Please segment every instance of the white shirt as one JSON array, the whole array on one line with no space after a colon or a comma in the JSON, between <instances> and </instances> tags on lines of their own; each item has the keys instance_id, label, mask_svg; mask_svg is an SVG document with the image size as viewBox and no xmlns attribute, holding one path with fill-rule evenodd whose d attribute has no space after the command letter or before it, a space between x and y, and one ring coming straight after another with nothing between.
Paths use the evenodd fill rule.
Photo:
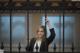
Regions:
<instances>
[{"instance_id":1,"label":"white shirt","mask_svg":"<svg viewBox=\"0 0 80 53\"><path fill-rule=\"evenodd\" d=\"M4 50L0 49L0 53L4 53Z\"/></svg>"},{"instance_id":2,"label":"white shirt","mask_svg":"<svg viewBox=\"0 0 80 53\"><path fill-rule=\"evenodd\" d=\"M36 43L38 46L38 52L40 52L41 40L37 40L39 41L36 41L34 45L33 52L36 52Z\"/></svg>"}]
</instances>

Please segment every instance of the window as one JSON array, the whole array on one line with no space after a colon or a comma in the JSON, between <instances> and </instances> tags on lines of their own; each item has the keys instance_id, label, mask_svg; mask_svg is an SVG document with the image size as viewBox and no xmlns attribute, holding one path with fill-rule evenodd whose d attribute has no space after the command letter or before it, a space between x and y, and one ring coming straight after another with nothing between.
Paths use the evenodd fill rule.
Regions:
<instances>
[{"instance_id":1,"label":"window","mask_svg":"<svg viewBox=\"0 0 80 53\"><path fill-rule=\"evenodd\" d=\"M27 41L26 37L27 39L27 30L26 32L27 28L26 23L27 19L26 21L25 16L20 15L18 16L13 16L11 17L12 19L12 23L11 21L12 27L12 48L13 46L12 50L15 51L19 49L17 49L19 42L23 44L25 45L22 47L25 47L27 45L23 43L26 43ZM3 42L4 44L5 49L4 47L4 49L9 51L10 44L10 16L6 15L7 16L2 15L0 18L1 22L0 20L1 25L0 23L0 30L1 28L0 33L0 43ZM24 49L25 49L26 48L24 48Z\"/></svg>"},{"instance_id":2,"label":"window","mask_svg":"<svg viewBox=\"0 0 80 53\"><path fill-rule=\"evenodd\" d=\"M52 27L54 27L56 35L55 39L52 43L50 47L53 48L54 46L54 42L59 49L61 49L58 47L61 47L62 49L63 45L63 20L62 16L47 16L47 17L50 22ZM70 47L71 47L73 40L74 34L73 36L74 30L74 28L75 24L74 26L75 20L73 16L65 16L64 19L64 38L65 48ZM44 25L45 25L45 16L42 16L41 19L41 24ZM47 27L47 36L48 38L50 34L48 26Z\"/></svg>"}]
</instances>

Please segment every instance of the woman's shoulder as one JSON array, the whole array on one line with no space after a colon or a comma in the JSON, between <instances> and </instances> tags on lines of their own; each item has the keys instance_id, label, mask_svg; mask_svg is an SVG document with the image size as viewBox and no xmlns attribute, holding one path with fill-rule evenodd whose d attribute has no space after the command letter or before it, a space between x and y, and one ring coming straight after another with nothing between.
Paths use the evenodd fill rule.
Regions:
<instances>
[{"instance_id":1,"label":"woman's shoulder","mask_svg":"<svg viewBox=\"0 0 80 53\"><path fill-rule=\"evenodd\" d=\"M37 40L35 38L31 38L31 41Z\"/></svg>"}]
</instances>

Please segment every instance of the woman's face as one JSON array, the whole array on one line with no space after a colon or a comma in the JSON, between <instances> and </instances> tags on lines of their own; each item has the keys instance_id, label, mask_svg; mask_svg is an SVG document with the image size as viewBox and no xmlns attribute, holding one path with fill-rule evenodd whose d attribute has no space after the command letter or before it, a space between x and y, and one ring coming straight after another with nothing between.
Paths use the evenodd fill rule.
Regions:
<instances>
[{"instance_id":1,"label":"woman's face","mask_svg":"<svg viewBox=\"0 0 80 53\"><path fill-rule=\"evenodd\" d=\"M44 36L44 32L43 28L39 27L38 31L37 32L37 38L42 38Z\"/></svg>"}]
</instances>

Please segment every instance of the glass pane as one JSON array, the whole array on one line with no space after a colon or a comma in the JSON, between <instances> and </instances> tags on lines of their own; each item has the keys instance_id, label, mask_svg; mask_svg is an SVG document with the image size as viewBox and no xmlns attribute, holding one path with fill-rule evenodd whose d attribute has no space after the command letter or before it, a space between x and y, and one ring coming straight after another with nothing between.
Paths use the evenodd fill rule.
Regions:
<instances>
[{"instance_id":1,"label":"glass pane","mask_svg":"<svg viewBox=\"0 0 80 53\"><path fill-rule=\"evenodd\" d=\"M64 22L65 27L64 28L64 32L65 44L65 50L67 53L67 49L69 53L70 50L71 53L71 49L68 49L72 47L72 41L74 44L73 36L74 38L74 31L75 27L74 29L75 24L75 20L73 16L65 16L64 20L65 18L65 24Z\"/></svg>"},{"instance_id":2,"label":"glass pane","mask_svg":"<svg viewBox=\"0 0 80 53\"><path fill-rule=\"evenodd\" d=\"M22 47L22 50L24 48L25 50L24 46L25 48L27 44L27 36L26 32L27 34L26 29L27 31L26 27L27 28L25 24L27 22L24 22L28 20L25 20L25 16L12 16L12 41L13 45L12 43L13 49L13 51L18 51L18 47L19 43L19 41Z\"/></svg>"},{"instance_id":3,"label":"glass pane","mask_svg":"<svg viewBox=\"0 0 80 53\"><path fill-rule=\"evenodd\" d=\"M4 46L5 51L6 50L9 50L9 46L10 38L10 17L8 16L1 16L0 19L1 20L0 23L1 21L0 28L1 26L0 35L0 43L3 42ZM7 47L7 48L6 49L6 47Z\"/></svg>"}]
</instances>

